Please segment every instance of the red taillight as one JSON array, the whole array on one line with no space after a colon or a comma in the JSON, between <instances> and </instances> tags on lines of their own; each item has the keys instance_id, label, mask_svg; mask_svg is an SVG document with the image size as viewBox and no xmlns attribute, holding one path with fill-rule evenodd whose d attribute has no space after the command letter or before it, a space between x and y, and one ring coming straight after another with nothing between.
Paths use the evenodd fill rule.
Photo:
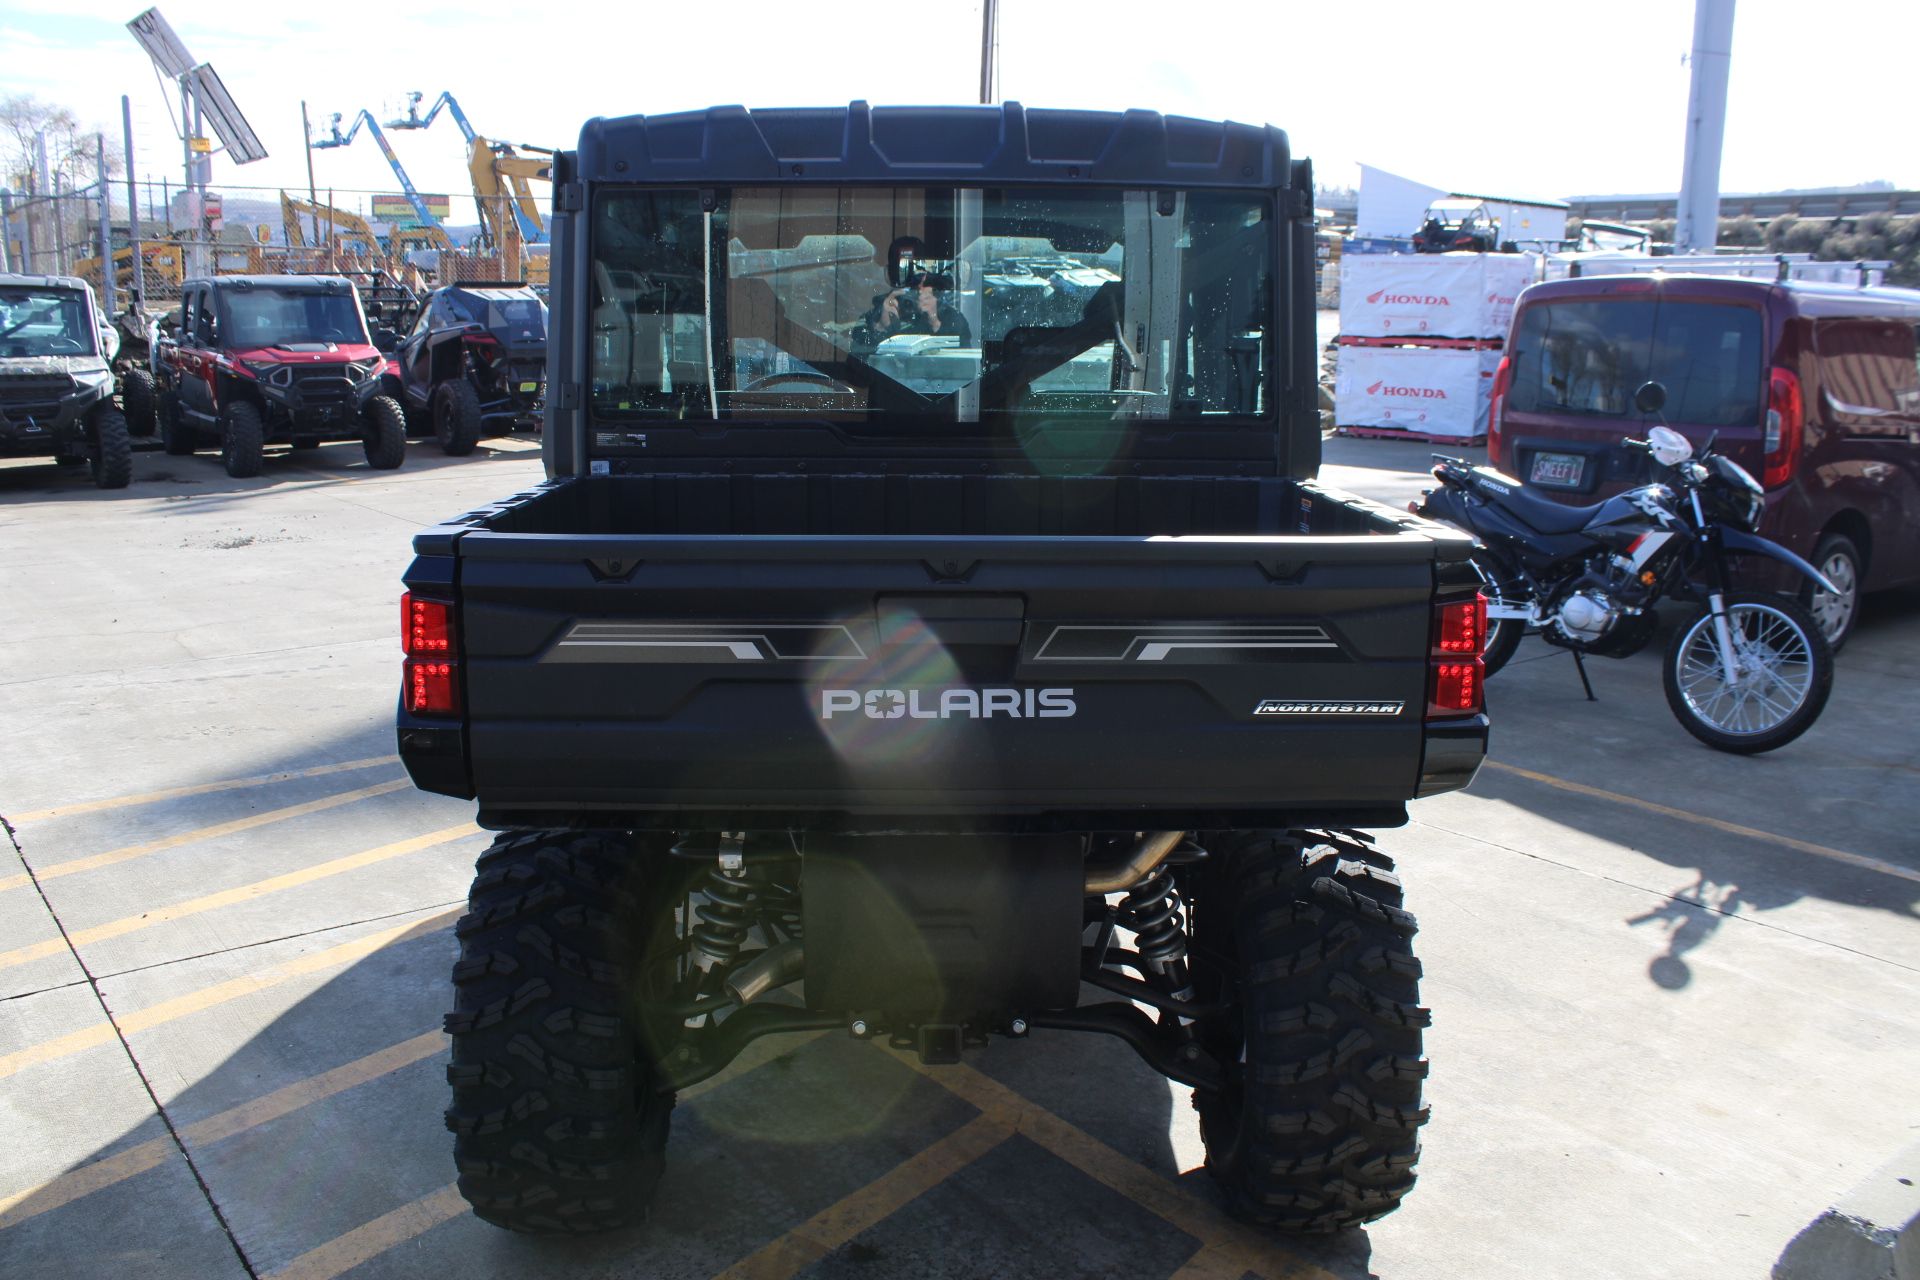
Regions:
<instances>
[{"instance_id":1,"label":"red taillight","mask_svg":"<svg viewBox=\"0 0 1920 1280\"><path fill-rule=\"evenodd\" d=\"M453 649L452 638L451 607L444 602L419 598L410 593L403 594L403 645L406 653L415 656L450 655Z\"/></svg>"},{"instance_id":2,"label":"red taillight","mask_svg":"<svg viewBox=\"0 0 1920 1280\"><path fill-rule=\"evenodd\" d=\"M1457 658L1480 655L1484 648L1487 604L1484 596L1476 595L1472 600L1444 604L1438 608L1433 652L1435 656Z\"/></svg>"},{"instance_id":3,"label":"red taillight","mask_svg":"<svg viewBox=\"0 0 1920 1280\"><path fill-rule=\"evenodd\" d=\"M459 671L451 605L445 601L423 598L408 591L402 598L403 647L407 655L403 673L403 704L408 713L451 715L460 713Z\"/></svg>"},{"instance_id":4,"label":"red taillight","mask_svg":"<svg viewBox=\"0 0 1920 1280\"><path fill-rule=\"evenodd\" d=\"M1769 403L1765 426L1762 486L1770 490L1783 486L1794 477L1799 463L1804 434L1804 403L1800 381L1792 371L1777 366L1770 372Z\"/></svg>"},{"instance_id":5,"label":"red taillight","mask_svg":"<svg viewBox=\"0 0 1920 1280\"><path fill-rule=\"evenodd\" d=\"M460 710L454 663L446 661L422 661L408 660L405 665L405 703L407 711L417 714L456 714Z\"/></svg>"},{"instance_id":6,"label":"red taillight","mask_svg":"<svg viewBox=\"0 0 1920 1280\"><path fill-rule=\"evenodd\" d=\"M1488 465L1497 469L1506 464L1503 455L1504 443L1502 434L1504 403L1510 387L1512 368L1512 357L1503 355L1497 367L1494 379L1487 429Z\"/></svg>"},{"instance_id":7,"label":"red taillight","mask_svg":"<svg viewBox=\"0 0 1920 1280\"><path fill-rule=\"evenodd\" d=\"M1484 708L1484 668L1482 654L1486 640L1487 601L1483 595L1476 594L1473 598L1446 602L1436 607L1429 677L1429 693L1426 714L1429 718L1476 714Z\"/></svg>"},{"instance_id":8,"label":"red taillight","mask_svg":"<svg viewBox=\"0 0 1920 1280\"><path fill-rule=\"evenodd\" d=\"M1482 709L1484 672L1481 659L1477 657L1467 662L1434 664L1432 690L1429 699L1428 716L1451 716L1477 713Z\"/></svg>"}]
</instances>

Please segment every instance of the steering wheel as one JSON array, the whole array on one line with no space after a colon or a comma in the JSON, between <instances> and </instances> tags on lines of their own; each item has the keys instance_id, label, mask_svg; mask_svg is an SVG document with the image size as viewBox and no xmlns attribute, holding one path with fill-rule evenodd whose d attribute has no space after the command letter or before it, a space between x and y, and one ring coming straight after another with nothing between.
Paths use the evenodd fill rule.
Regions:
<instances>
[{"instance_id":1,"label":"steering wheel","mask_svg":"<svg viewBox=\"0 0 1920 1280\"><path fill-rule=\"evenodd\" d=\"M856 394L855 389L843 382L828 375L813 371L795 370L786 372L763 375L754 379L738 390L745 392L757 392L770 390L783 383L799 383L822 388L835 393L851 395Z\"/></svg>"}]
</instances>

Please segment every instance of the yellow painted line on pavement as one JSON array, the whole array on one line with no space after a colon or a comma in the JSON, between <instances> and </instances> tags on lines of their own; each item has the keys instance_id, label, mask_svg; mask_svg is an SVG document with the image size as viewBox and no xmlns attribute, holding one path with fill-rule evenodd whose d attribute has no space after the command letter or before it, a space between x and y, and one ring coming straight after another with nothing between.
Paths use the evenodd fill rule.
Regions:
<instances>
[{"instance_id":1,"label":"yellow painted line on pavement","mask_svg":"<svg viewBox=\"0 0 1920 1280\"><path fill-rule=\"evenodd\" d=\"M22 874L0 878L0 893L30 885L36 877L42 881L99 869L200 841L222 837L273 823L303 816L412 787L411 779L397 780L182 833L48 866L35 866L34 875Z\"/></svg>"},{"instance_id":2,"label":"yellow painted line on pavement","mask_svg":"<svg viewBox=\"0 0 1920 1280\"><path fill-rule=\"evenodd\" d=\"M66 939L56 938L0 953L0 970L67 952L68 941L76 948L135 933L161 924L259 898L393 859L404 855L478 833L480 829L468 822L429 834L372 848L295 871L70 933Z\"/></svg>"},{"instance_id":3,"label":"yellow painted line on pavement","mask_svg":"<svg viewBox=\"0 0 1920 1280\"><path fill-rule=\"evenodd\" d=\"M436 1030L407 1040L180 1128L178 1133L190 1146L216 1143L443 1052L446 1036ZM172 1140L163 1136L68 1172L41 1185L0 1198L0 1231L156 1168L177 1150Z\"/></svg>"},{"instance_id":4,"label":"yellow painted line on pavement","mask_svg":"<svg viewBox=\"0 0 1920 1280\"><path fill-rule=\"evenodd\" d=\"M1256 1231L1230 1219L1220 1208L1124 1155L1088 1133L965 1063L928 1067L907 1052L891 1051L903 1063L1121 1195L1201 1242L1202 1248L1186 1266L1204 1265L1196 1275L1241 1275L1248 1271L1277 1280L1338 1280L1333 1274L1296 1256Z\"/></svg>"},{"instance_id":5,"label":"yellow painted line on pavement","mask_svg":"<svg viewBox=\"0 0 1920 1280\"><path fill-rule=\"evenodd\" d=\"M466 1212L468 1206L453 1183L427 1196L405 1205L299 1256L286 1266L268 1274L271 1280L329 1280L382 1254L392 1248Z\"/></svg>"},{"instance_id":6,"label":"yellow painted line on pavement","mask_svg":"<svg viewBox=\"0 0 1920 1280\"><path fill-rule=\"evenodd\" d=\"M1219 1248L1212 1245L1203 1245L1191 1258L1170 1276L1168 1280L1241 1280L1248 1270L1244 1259L1236 1250Z\"/></svg>"},{"instance_id":7,"label":"yellow painted line on pavement","mask_svg":"<svg viewBox=\"0 0 1920 1280\"><path fill-rule=\"evenodd\" d=\"M280 1270L270 1273L268 1280L331 1280L465 1212L467 1205L452 1183L308 1251ZM778 1045L770 1038L755 1041L720 1073L678 1092L682 1104L799 1050L826 1033L812 1032L801 1035L780 1037Z\"/></svg>"},{"instance_id":8,"label":"yellow painted line on pavement","mask_svg":"<svg viewBox=\"0 0 1920 1280\"><path fill-rule=\"evenodd\" d=\"M1845 865L1920 884L1920 870L1905 867L1870 856L1829 847L1772 832L1757 829L1618 793L1608 791L1536 771L1492 760L1485 760L1486 767L1568 792L1607 801L1749 839L1757 840Z\"/></svg>"},{"instance_id":9,"label":"yellow painted line on pavement","mask_svg":"<svg viewBox=\"0 0 1920 1280\"><path fill-rule=\"evenodd\" d=\"M129 1036L274 987L303 976L356 961L380 949L442 929L458 918L464 908L454 908L414 922L398 925L296 959L255 974L250 974L178 996L140 1010L114 1016L120 1032ZM65 1057L116 1040L115 1024L104 1022L0 1056L0 1080L33 1066Z\"/></svg>"},{"instance_id":10,"label":"yellow painted line on pavement","mask_svg":"<svg viewBox=\"0 0 1920 1280\"><path fill-rule=\"evenodd\" d=\"M399 763L398 756L388 755L309 768L180 787L12 814L9 819L16 823L45 820L175 799L268 785L287 781L311 778Z\"/></svg>"},{"instance_id":11,"label":"yellow painted line on pavement","mask_svg":"<svg viewBox=\"0 0 1920 1280\"><path fill-rule=\"evenodd\" d=\"M1013 1129L999 1117L982 1113L872 1182L854 1192L722 1272L714 1280L788 1280L879 1223L1012 1137Z\"/></svg>"}]
</instances>

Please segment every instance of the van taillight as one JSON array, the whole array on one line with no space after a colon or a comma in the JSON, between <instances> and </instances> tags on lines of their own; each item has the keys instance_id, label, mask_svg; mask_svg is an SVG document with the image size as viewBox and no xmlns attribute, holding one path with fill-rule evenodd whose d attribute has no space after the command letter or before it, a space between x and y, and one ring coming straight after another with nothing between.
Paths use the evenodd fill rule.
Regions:
<instances>
[{"instance_id":1,"label":"van taillight","mask_svg":"<svg viewBox=\"0 0 1920 1280\"><path fill-rule=\"evenodd\" d=\"M1512 368L1512 357L1503 355L1497 367L1492 390L1491 404L1487 426L1488 465L1497 469L1506 464L1503 454L1502 420L1505 400L1510 387Z\"/></svg>"},{"instance_id":2,"label":"van taillight","mask_svg":"<svg viewBox=\"0 0 1920 1280\"><path fill-rule=\"evenodd\" d=\"M1794 477L1801 455L1805 424L1803 395L1799 378L1789 369L1775 367L1770 374L1769 402L1765 428L1762 486L1770 490L1783 486Z\"/></svg>"},{"instance_id":3,"label":"van taillight","mask_svg":"<svg viewBox=\"0 0 1920 1280\"><path fill-rule=\"evenodd\" d=\"M461 709L452 607L448 602L423 598L408 592L402 597L403 647L407 655L403 670L403 705L410 714L457 715Z\"/></svg>"},{"instance_id":4,"label":"van taillight","mask_svg":"<svg viewBox=\"0 0 1920 1280\"><path fill-rule=\"evenodd\" d=\"M1433 640L1430 656L1426 718L1474 715L1483 710L1485 670L1482 655L1486 637L1486 598L1478 593L1471 599L1448 601L1435 608Z\"/></svg>"}]
</instances>

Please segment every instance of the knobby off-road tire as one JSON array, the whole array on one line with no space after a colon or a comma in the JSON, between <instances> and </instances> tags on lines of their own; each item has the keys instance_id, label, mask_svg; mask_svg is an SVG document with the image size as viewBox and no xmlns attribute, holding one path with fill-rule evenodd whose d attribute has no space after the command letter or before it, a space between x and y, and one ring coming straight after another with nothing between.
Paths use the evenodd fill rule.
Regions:
<instances>
[{"instance_id":1,"label":"knobby off-road tire","mask_svg":"<svg viewBox=\"0 0 1920 1280\"><path fill-rule=\"evenodd\" d=\"M407 439L405 414L399 403L388 396L375 396L368 401L363 413L364 449L367 462L372 469L397 469L405 460Z\"/></svg>"},{"instance_id":2,"label":"knobby off-road tire","mask_svg":"<svg viewBox=\"0 0 1920 1280\"><path fill-rule=\"evenodd\" d=\"M93 480L98 488L108 490L125 488L132 479L132 451L127 421L124 415L109 403L93 409L89 463Z\"/></svg>"},{"instance_id":3,"label":"knobby off-road tire","mask_svg":"<svg viewBox=\"0 0 1920 1280\"><path fill-rule=\"evenodd\" d=\"M260 409L250 401L236 400L225 409L221 447L221 458L227 474L235 479L259 476L263 466L265 431Z\"/></svg>"},{"instance_id":4,"label":"knobby off-road tire","mask_svg":"<svg viewBox=\"0 0 1920 1280\"><path fill-rule=\"evenodd\" d=\"M157 394L155 402L156 424L160 433L164 452L169 456L183 457L192 455L200 445L198 433L182 421L176 392L163 391Z\"/></svg>"},{"instance_id":5,"label":"knobby off-road tire","mask_svg":"<svg viewBox=\"0 0 1920 1280\"><path fill-rule=\"evenodd\" d=\"M151 373L143 369L131 369L123 376L121 388L122 406L131 435L138 437L151 437L156 429L155 400L155 383Z\"/></svg>"},{"instance_id":6,"label":"knobby off-road tire","mask_svg":"<svg viewBox=\"0 0 1920 1280\"><path fill-rule=\"evenodd\" d=\"M478 392L466 377L443 384L434 395L433 418L436 438L448 456L467 456L475 448L483 430L483 412Z\"/></svg>"},{"instance_id":7,"label":"knobby off-road tire","mask_svg":"<svg viewBox=\"0 0 1920 1280\"><path fill-rule=\"evenodd\" d=\"M618 833L556 833L502 835L479 859L467 915L457 924L461 955L454 969L455 1011L445 1019L452 1041L448 1127L454 1134L459 1190L480 1218L528 1234L588 1234L641 1222L662 1172L673 1095L654 1091L654 1065L671 1031L659 1024L644 1025L636 1001L646 993L663 997L672 966L640 964L646 950L673 942L672 895Z\"/></svg>"},{"instance_id":8,"label":"knobby off-road tire","mask_svg":"<svg viewBox=\"0 0 1920 1280\"><path fill-rule=\"evenodd\" d=\"M1401 907L1401 888L1387 857L1356 841L1339 838L1308 846L1283 832L1212 833L1205 842L1217 861L1195 907L1195 939L1204 995L1237 986L1241 1013L1210 1047L1228 1071L1228 1087L1218 1094L1195 1093L1209 1171L1222 1187L1231 1212L1263 1226L1293 1232L1331 1232L1376 1219L1395 1209L1414 1183L1418 1130L1429 1116L1421 1095L1427 1068L1421 1044L1429 1012L1418 1004L1419 965L1409 946L1417 924Z\"/></svg>"}]
</instances>

